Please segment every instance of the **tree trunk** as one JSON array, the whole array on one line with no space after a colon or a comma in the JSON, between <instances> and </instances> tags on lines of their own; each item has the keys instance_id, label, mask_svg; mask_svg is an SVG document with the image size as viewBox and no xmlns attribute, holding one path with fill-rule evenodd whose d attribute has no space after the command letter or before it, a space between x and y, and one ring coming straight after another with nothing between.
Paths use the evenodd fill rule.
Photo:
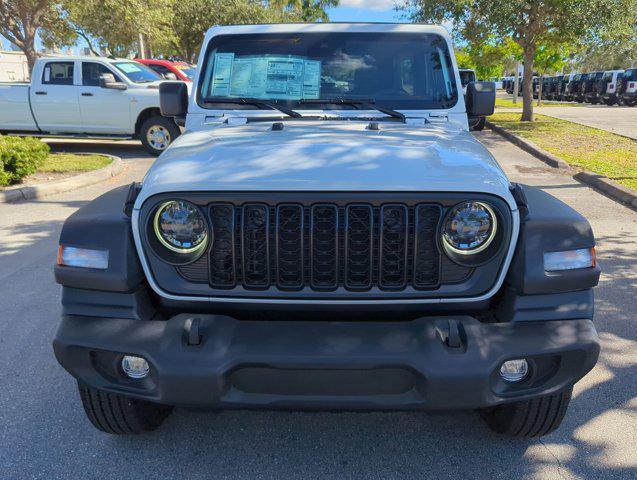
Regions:
<instances>
[{"instance_id":1,"label":"tree trunk","mask_svg":"<svg viewBox=\"0 0 637 480\"><path fill-rule=\"evenodd\" d=\"M536 47L534 43L533 45L525 45L523 60L524 68L523 99L523 110L521 118L521 121L533 121L533 87L532 83L533 79L533 73L534 59L536 51Z\"/></svg>"},{"instance_id":2,"label":"tree trunk","mask_svg":"<svg viewBox=\"0 0 637 480\"><path fill-rule=\"evenodd\" d=\"M538 85L538 100L537 105L538 107L542 105L542 100L543 84L542 86L543 80L543 75L544 74L540 75Z\"/></svg>"},{"instance_id":3,"label":"tree trunk","mask_svg":"<svg viewBox=\"0 0 637 480\"><path fill-rule=\"evenodd\" d=\"M31 77L34 65L38 57L38 55L33 42L29 45L25 45L23 49L23 53L25 54L27 61L30 79Z\"/></svg>"}]
</instances>

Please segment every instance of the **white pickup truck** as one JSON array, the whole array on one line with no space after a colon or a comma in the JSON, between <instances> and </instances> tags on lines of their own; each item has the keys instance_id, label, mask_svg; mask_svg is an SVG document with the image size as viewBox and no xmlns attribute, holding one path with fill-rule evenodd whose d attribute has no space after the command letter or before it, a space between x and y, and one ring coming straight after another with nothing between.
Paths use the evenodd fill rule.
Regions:
<instances>
[{"instance_id":1,"label":"white pickup truck","mask_svg":"<svg viewBox=\"0 0 637 480\"><path fill-rule=\"evenodd\" d=\"M0 83L0 133L47 137L139 139L150 154L159 155L181 133L174 120L161 116L159 108L159 93L158 86L162 79L144 65L130 60L95 57L66 57L43 57L35 63L32 75L32 83Z\"/></svg>"}]
</instances>

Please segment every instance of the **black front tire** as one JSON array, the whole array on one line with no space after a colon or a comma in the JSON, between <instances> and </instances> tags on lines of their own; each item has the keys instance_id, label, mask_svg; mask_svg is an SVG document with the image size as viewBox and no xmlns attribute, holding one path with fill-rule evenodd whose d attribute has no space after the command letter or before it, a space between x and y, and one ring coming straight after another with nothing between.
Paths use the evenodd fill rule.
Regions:
<instances>
[{"instance_id":1,"label":"black front tire","mask_svg":"<svg viewBox=\"0 0 637 480\"><path fill-rule=\"evenodd\" d=\"M572 395L572 386L556 394L535 398L530 400L502 405L482 410L481 413L487 424L492 431L509 436L525 438L542 436L550 433L559 427L564 417Z\"/></svg>"},{"instance_id":2,"label":"black front tire","mask_svg":"<svg viewBox=\"0 0 637 480\"><path fill-rule=\"evenodd\" d=\"M146 151L155 156L160 155L181 133L180 129L175 123L173 119L157 115L153 115L145 121L140 128L139 137Z\"/></svg>"},{"instance_id":3,"label":"black front tire","mask_svg":"<svg viewBox=\"0 0 637 480\"><path fill-rule=\"evenodd\" d=\"M86 414L91 423L99 430L106 433L118 435L139 434L154 430L160 426L164 420L172 411L172 407L153 403L99 390L79 384L78 385L81 400Z\"/></svg>"},{"instance_id":4,"label":"black front tire","mask_svg":"<svg viewBox=\"0 0 637 480\"><path fill-rule=\"evenodd\" d=\"M472 128L473 130L478 131L482 131L484 128L486 124L486 117L480 117L477 123Z\"/></svg>"}]
</instances>

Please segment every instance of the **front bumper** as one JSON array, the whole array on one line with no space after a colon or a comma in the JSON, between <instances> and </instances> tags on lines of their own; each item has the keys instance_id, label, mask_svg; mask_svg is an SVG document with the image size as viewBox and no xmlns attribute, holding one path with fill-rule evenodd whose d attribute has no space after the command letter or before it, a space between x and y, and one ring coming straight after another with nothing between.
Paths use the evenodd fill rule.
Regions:
<instances>
[{"instance_id":1,"label":"front bumper","mask_svg":"<svg viewBox=\"0 0 637 480\"><path fill-rule=\"evenodd\" d=\"M485 407L551 393L573 384L593 368L599 353L598 337L591 320L538 321L503 323L482 323L469 316L424 318L408 322L368 322L240 321L226 316L196 315L200 320L199 336L187 327L195 316L182 314L165 321L147 321L75 316L64 316L53 344L56 356L61 365L80 381L96 388L171 405L234 408L368 409L445 409ZM151 365L150 377L142 381L126 379L117 368L123 353L144 356ZM498 375L502 361L523 357L529 359L531 376L518 384L507 384ZM195 338L200 338L199 345L189 345L189 339ZM443 341L447 334L451 340L452 347Z\"/></svg>"}]
</instances>

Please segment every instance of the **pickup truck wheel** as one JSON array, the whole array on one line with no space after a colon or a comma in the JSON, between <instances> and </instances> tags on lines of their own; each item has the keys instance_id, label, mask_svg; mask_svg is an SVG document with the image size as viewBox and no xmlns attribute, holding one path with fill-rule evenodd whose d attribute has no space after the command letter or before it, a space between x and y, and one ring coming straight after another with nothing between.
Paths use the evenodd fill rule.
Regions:
<instances>
[{"instance_id":1,"label":"pickup truck wheel","mask_svg":"<svg viewBox=\"0 0 637 480\"><path fill-rule=\"evenodd\" d=\"M172 407L157 404L99 390L78 384L81 399L87 417L96 428L106 433L118 435L137 434L154 430L161 425L164 420L172 411Z\"/></svg>"},{"instance_id":2,"label":"pickup truck wheel","mask_svg":"<svg viewBox=\"0 0 637 480\"><path fill-rule=\"evenodd\" d=\"M480 411L491 431L513 437L537 437L545 435L558 428L563 419L571 398L572 387L552 395L540 397L525 401L502 405Z\"/></svg>"},{"instance_id":3,"label":"pickup truck wheel","mask_svg":"<svg viewBox=\"0 0 637 480\"><path fill-rule=\"evenodd\" d=\"M146 120L141 126L139 136L144 147L151 155L158 156L181 134L179 127L175 124L173 120L165 117L155 115Z\"/></svg>"}]
</instances>

